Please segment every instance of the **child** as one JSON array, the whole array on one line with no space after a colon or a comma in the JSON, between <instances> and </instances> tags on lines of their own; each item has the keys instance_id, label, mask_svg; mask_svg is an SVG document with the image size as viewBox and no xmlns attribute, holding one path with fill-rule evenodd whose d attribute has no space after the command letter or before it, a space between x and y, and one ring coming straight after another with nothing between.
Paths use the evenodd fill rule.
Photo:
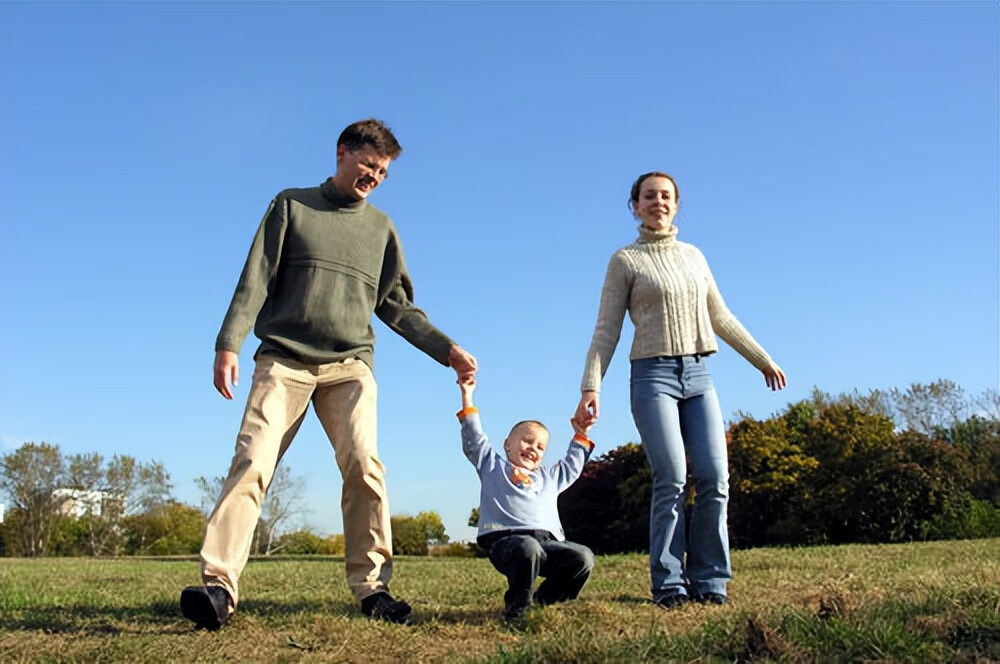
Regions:
<instances>
[{"instance_id":1,"label":"child","mask_svg":"<svg viewBox=\"0 0 1000 664\"><path fill-rule=\"evenodd\" d=\"M463 452L476 468L481 480L481 491L477 543L486 551L493 566L507 577L509 588L505 594L505 620L520 619L534 600L541 605L575 599L588 579L595 562L593 552L585 546L566 541L558 514L557 497L578 478L595 445L586 437L587 429L577 420L573 421L575 433L565 457L549 468L541 468L541 462L548 443L549 433L544 425L534 420L522 421L515 425L504 442L505 458L491 448L482 430L478 411L471 402L476 380L469 378L461 383L462 409L457 415L462 427ZM546 578L532 597L535 580L538 576Z\"/></svg>"}]
</instances>

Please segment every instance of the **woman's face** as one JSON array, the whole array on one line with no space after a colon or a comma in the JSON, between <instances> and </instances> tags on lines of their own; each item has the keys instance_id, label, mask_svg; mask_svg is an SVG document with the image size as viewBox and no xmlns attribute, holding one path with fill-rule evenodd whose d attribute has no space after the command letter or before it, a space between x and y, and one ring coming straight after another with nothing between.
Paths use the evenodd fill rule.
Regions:
<instances>
[{"instance_id":1,"label":"woman's face","mask_svg":"<svg viewBox=\"0 0 1000 664\"><path fill-rule=\"evenodd\" d=\"M667 178L656 176L652 176L645 179L640 186L639 197L633 204L633 208L636 215L641 221L642 225L652 230L663 230L670 226L678 208L677 193L673 182Z\"/></svg>"}]
</instances>

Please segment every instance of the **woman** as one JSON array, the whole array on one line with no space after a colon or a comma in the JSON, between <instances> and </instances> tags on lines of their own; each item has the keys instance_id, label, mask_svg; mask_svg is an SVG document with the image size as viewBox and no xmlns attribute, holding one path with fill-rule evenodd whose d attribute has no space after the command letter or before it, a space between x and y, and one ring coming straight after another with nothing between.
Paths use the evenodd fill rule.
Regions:
<instances>
[{"instance_id":1,"label":"woman","mask_svg":"<svg viewBox=\"0 0 1000 664\"><path fill-rule=\"evenodd\" d=\"M581 399L574 417L591 424L599 415L599 387L617 345L626 309L636 329L631 350L631 410L653 473L650 525L650 563L653 599L661 608L671 609L692 600L725 605L731 572L727 527L728 469L725 428L719 403L707 366L707 356L717 351L716 333L764 374L766 385L775 391L786 385L785 374L726 307L704 257L695 246L678 241L673 221L680 201L676 182L666 173L652 172L641 175L632 186L629 207L641 222L637 241L616 251L610 261L602 291L598 320L586 360ZM684 489L689 465L696 493L690 520L690 533L685 534Z\"/></svg>"}]
</instances>

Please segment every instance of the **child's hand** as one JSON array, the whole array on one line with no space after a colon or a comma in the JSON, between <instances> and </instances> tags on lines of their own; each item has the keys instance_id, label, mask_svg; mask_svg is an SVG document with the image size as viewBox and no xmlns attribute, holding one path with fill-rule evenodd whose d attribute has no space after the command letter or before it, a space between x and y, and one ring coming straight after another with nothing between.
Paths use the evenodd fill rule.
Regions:
<instances>
[{"instance_id":1,"label":"child's hand","mask_svg":"<svg viewBox=\"0 0 1000 664\"><path fill-rule=\"evenodd\" d=\"M586 419L580 417L574 416L570 421L575 432L586 437L592 425L592 422Z\"/></svg>"},{"instance_id":2,"label":"child's hand","mask_svg":"<svg viewBox=\"0 0 1000 664\"><path fill-rule=\"evenodd\" d=\"M474 375L469 375L463 378L458 378L457 383L459 384L462 401L462 405L463 409L467 409L473 407L472 399L472 395L476 386L476 381Z\"/></svg>"}]
</instances>

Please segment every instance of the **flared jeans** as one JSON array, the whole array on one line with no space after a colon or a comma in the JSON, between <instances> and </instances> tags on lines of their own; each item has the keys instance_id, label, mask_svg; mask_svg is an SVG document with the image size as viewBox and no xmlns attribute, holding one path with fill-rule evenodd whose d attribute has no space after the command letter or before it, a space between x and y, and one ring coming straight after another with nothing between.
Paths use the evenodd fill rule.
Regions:
<instances>
[{"instance_id":1,"label":"flared jeans","mask_svg":"<svg viewBox=\"0 0 1000 664\"><path fill-rule=\"evenodd\" d=\"M650 518L650 573L654 599L676 593L697 595L710 592L725 595L727 583L732 577L727 526L727 507L729 494L727 449L724 424L718 399L704 356L689 356L645 358L633 361L631 368L631 407L634 420L652 470L652 494ZM689 472L696 493L688 524L685 519L685 488Z\"/></svg>"}]
</instances>

